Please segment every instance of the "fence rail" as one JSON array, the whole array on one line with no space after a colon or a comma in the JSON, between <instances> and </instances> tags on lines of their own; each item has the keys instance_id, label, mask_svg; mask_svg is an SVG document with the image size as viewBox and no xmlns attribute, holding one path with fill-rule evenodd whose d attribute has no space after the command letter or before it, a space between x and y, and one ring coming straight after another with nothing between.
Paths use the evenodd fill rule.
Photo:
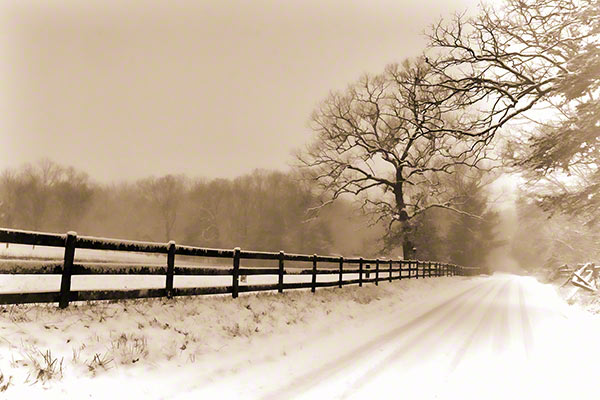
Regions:
<instances>
[{"instance_id":1,"label":"fence rail","mask_svg":"<svg viewBox=\"0 0 600 400\"><path fill-rule=\"evenodd\" d=\"M63 234L44 233L0 228L0 243L46 246L65 248L63 262L47 262L42 265L24 265L14 264L0 269L0 274L46 274L61 275L60 292L12 293L0 293L0 304L49 303L59 303L59 308L66 308L71 301L108 300L217 294L230 294L235 298L241 293L250 292L301 289L309 289L313 292L318 288L370 283L403 279L458 275L467 276L482 273L480 269L430 261L353 258L334 256L291 254L283 252L262 252L237 249L228 250L179 245L174 242L163 243L131 241L83 236L78 236L74 231ZM71 290L71 278L75 275L165 275L165 288L157 288L126 290ZM132 264L123 264L115 266L96 263L75 263L75 249L82 249L163 254L167 256L166 266ZM177 288L173 286L174 276L232 276L231 285L208 287ZM224 258L232 260L232 268L198 267L182 267L175 264L176 255L209 258ZM284 276L292 275L285 267L285 261L308 263L308 267L293 275L312 275L311 282L284 282ZM273 284L240 285L240 275L278 275L278 282ZM276 268L245 268L241 266L241 260L268 260L279 261ZM329 282L317 282L317 275L337 275L339 279ZM337 264L336 268L319 269L319 263ZM358 279L343 279L348 274L358 274Z\"/></svg>"}]
</instances>

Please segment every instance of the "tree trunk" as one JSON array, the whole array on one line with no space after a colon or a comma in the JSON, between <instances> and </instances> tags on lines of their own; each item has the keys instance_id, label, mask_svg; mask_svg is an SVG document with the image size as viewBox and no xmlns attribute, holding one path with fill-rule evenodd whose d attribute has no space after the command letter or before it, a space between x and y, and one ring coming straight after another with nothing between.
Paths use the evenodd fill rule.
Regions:
<instances>
[{"instance_id":1,"label":"tree trunk","mask_svg":"<svg viewBox=\"0 0 600 400\"><path fill-rule=\"evenodd\" d=\"M403 259L407 260L408 259L412 259L412 247L413 247L409 240L403 240L402 246L403 250Z\"/></svg>"},{"instance_id":2,"label":"tree trunk","mask_svg":"<svg viewBox=\"0 0 600 400\"><path fill-rule=\"evenodd\" d=\"M401 169L398 169L396 173L396 184L394 188L394 192L397 212L399 217L398 218L401 226L403 257L405 259L414 259L415 255L415 251L414 246L411 240L412 228L409 222L409 217L405 207L406 207L403 194L403 182Z\"/></svg>"},{"instance_id":3,"label":"tree trunk","mask_svg":"<svg viewBox=\"0 0 600 400\"><path fill-rule=\"evenodd\" d=\"M411 240L411 236L412 230L408 220L401 221L402 240L403 256L404 259L415 259L416 255L416 250L412 241Z\"/></svg>"}]
</instances>

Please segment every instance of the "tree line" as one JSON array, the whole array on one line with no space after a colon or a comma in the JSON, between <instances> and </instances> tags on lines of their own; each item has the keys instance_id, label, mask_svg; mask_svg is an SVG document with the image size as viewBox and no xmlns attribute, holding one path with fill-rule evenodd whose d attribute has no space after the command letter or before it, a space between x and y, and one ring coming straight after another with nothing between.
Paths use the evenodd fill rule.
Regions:
<instances>
[{"instance_id":1,"label":"tree line","mask_svg":"<svg viewBox=\"0 0 600 400\"><path fill-rule=\"evenodd\" d=\"M316 205L317 197L310 183L299 180L294 174L271 171L258 171L233 179L191 179L182 175L167 175L160 177L150 177L131 182L104 184L95 183L86 173L44 159L37 163L3 171L0 176L0 227L58 232L74 230L81 234L153 241L175 240L180 243L210 247L241 247L258 250L330 253L336 248L336 242L344 243L339 232L353 231L365 221L352 213L348 204L340 203L319 218L312 218L306 211ZM365 244L373 239L374 232L364 232L350 242L362 241L361 250L372 246ZM345 214L346 218L337 219L338 214Z\"/></svg>"}]
</instances>

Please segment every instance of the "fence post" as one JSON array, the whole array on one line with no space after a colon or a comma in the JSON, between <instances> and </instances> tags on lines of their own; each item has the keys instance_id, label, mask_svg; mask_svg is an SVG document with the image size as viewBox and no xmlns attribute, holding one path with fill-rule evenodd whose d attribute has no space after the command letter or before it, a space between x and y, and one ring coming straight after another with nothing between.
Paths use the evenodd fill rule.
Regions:
<instances>
[{"instance_id":1,"label":"fence post","mask_svg":"<svg viewBox=\"0 0 600 400\"><path fill-rule=\"evenodd\" d=\"M400 280L402 279L403 267L403 263L404 265L403 261L405 260L401 259L400 258L399 265L399 275L397 279Z\"/></svg>"},{"instance_id":2,"label":"fence post","mask_svg":"<svg viewBox=\"0 0 600 400\"><path fill-rule=\"evenodd\" d=\"M431 277L432 275L432 268L431 268L432 266L430 260L428 263L428 268L427 266L428 272L427 270L428 274L428 277Z\"/></svg>"},{"instance_id":3,"label":"fence post","mask_svg":"<svg viewBox=\"0 0 600 400\"><path fill-rule=\"evenodd\" d=\"M392 276L393 262L391 258L389 261L390 266L389 277L389 282L392 282Z\"/></svg>"},{"instance_id":4,"label":"fence post","mask_svg":"<svg viewBox=\"0 0 600 400\"><path fill-rule=\"evenodd\" d=\"M285 254L283 250L282 249L279 253L279 266L278 289L278 293L283 293L283 284L284 266L284 262Z\"/></svg>"},{"instance_id":5,"label":"fence post","mask_svg":"<svg viewBox=\"0 0 600 400\"><path fill-rule=\"evenodd\" d=\"M339 267L339 288L342 288L343 284L343 264L344 260L343 256L340 256Z\"/></svg>"},{"instance_id":6,"label":"fence post","mask_svg":"<svg viewBox=\"0 0 600 400\"><path fill-rule=\"evenodd\" d=\"M361 257L359 261L359 287L362 287L363 285L363 258Z\"/></svg>"},{"instance_id":7,"label":"fence post","mask_svg":"<svg viewBox=\"0 0 600 400\"><path fill-rule=\"evenodd\" d=\"M317 256L315 253L313 256L312 281L311 292L313 292L314 293L316 289L316 281L317 261Z\"/></svg>"},{"instance_id":8,"label":"fence post","mask_svg":"<svg viewBox=\"0 0 600 400\"><path fill-rule=\"evenodd\" d=\"M371 268L370 264L366 264L365 269L366 267L366 277L364 278L369 279L370 279L370 268Z\"/></svg>"},{"instance_id":9,"label":"fence post","mask_svg":"<svg viewBox=\"0 0 600 400\"><path fill-rule=\"evenodd\" d=\"M417 280L419 277L419 261L416 261L414 262L415 266L415 276Z\"/></svg>"},{"instance_id":10,"label":"fence post","mask_svg":"<svg viewBox=\"0 0 600 400\"><path fill-rule=\"evenodd\" d=\"M375 281L375 285L378 286L379 278L379 259L376 259L376 266Z\"/></svg>"},{"instance_id":11,"label":"fence post","mask_svg":"<svg viewBox=\"0 0 600 400\"><path fill-rule=\"evenodd\" d=\"M61 280L61 284L59 302L59 308L64 309L69 305L70 296L71 280L77 236L77 232L69 231L65 241L65 247L63 268Z\"/></svg>"},{"instance_id":12,"label":"fence post","mask_svg":"<svg viewBox=\"0 0 600 400\"><path fill-rule=\"evenodd\" d=\"M167 256L167 261L166 284L166 297L170 300L173 296L173 289L174 271L175 249L175 241L169 241L167 247L168 251Z\"/></svg>"},{"instance_id":13,"label":"fence post","mask_svg":"<svg viewBox=\"0 0 600 400\"><path fill-rule=\"evenodd\" d=\"M240 260L240 256L241 250L238 246L234 250L233 264L232 279L232 297L237 299L239 292L239 276Z\"/></svg>"}]
</instances>

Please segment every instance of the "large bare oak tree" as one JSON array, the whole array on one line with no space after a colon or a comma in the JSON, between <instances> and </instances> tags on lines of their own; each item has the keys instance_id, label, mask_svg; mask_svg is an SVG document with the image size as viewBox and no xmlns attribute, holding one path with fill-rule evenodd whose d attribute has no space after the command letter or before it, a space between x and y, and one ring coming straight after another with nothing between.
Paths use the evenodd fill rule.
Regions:
<instances>
[{"instance_id":1,"label":"large bare oak tree","mask_svg":"<svg viewBox=\"0 0 600 400\"><path fill-rule=\"evenodd\" d=\"M394 237L400 230L405 258L412 257L411 222L418 215L433 207L453 208L454 200L441 183L439 176L452 173L459 164L477 168L486 157L486 145L465 135L456 134L464 124L478 119L476 114L472 115L460 107L457 98L450 104L443 101L451 95L450 90L435 84L437 77L434 70L423 57L400 65L390 65L382 74L363 77L342 92L332 93L314 112L312 120L315 137L307 149L298 156L301 165L330 196L329 202L347 194L359 198L363 210L374 217L374 221L387 223L387 237ZM393 243L384 241L389 249Z\"/></svg>"}]
</instances>

